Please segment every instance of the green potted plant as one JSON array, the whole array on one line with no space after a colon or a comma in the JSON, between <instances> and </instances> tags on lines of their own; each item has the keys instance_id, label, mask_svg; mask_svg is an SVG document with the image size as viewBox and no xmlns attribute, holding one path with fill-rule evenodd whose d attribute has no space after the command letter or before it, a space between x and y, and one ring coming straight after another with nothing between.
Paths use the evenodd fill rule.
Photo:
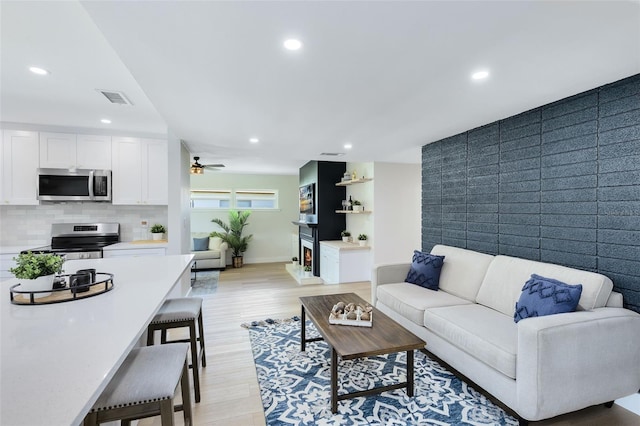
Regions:
<instances>
[{"instance_id":1,"label":"green potted plant","mask_svg":"<svg viewBox=\"0 0 640 426\"><path fill-rule=\"evenodd\" d=\"M242 236L243 230L248 224L247 220L251 212L247 210L241 211L229 210L229 224L218 218L211 219L212 221L222 228L224 232L214 231L210 233L210 237L220 237L222 241L227 243L232 250L232 261L234 267L239 268L243 266L243 253L247 250L249 241L251 240L253 235Z\"/></svg>"},{"instance_id":2,"label":"green potted plant","mask_svg":"<svg viewBox=\"0 0 640 426\"><path fill-rule=\"evenodd\" d=\"M53 281L56 274L61 272L64 258L56 254L27 252L19 255L13 258L17 265L9 270L16 278L20 280L20 286L17 290L26 291L44 291L53 289ZM39 298L48 296L52 293L36 293L33 298Z\"/></svg>"},{"instance_id":3,"label":"green potted plant","mask_svg":"<svg viewBox=\"0 0 640 426\"><path fill-rule=\"evenodd\" d=\"M154 224L151 228L152 239L155 240L162 240L166 231L166 229L163 225L159 224Z\"/></svg>"},{"instance_id":4,"label":"green potted plant","mask_svg":"<svg viewBox=\"0 0 640 426\"><path fill-rule=\"evenodd\" d=\"M305 267L304 265L304 270L306 278L307 277L311 277L311 270L312 270L310 265L306 265Z\"/></svg>"},{"instance_id":5,"label":"green potted plant","mask_svg":"<svg viewBox=\"0 0 640 426\"><path fill-rule=\"evenodd\" d=\"M364 210L362 203L358 200L353 200L352 204L354 213L355 212L360 212Z\"/></svg>"},{"instance_id":6,"label":"green potted plant","mask_svg":"<svg viewBox=\"0 0 640 426\"><path fill-rule=\"evenodd\" d=\"M295 266L299 265L298 264L298 257L294 256L293 258L292 256L292 264Z\"/></svg>"},{"instance_id":7,"label":"green potted plant","mask_svg":"<svg viewBox=\"0 0 640 426\"><path fill-rule=\"evenodd\" d=\"M341 232L342 241L345 242L349 242L350 240L351 234L349 231L345 230Z\"/></svg>"},{"instance_id":8,"label":"green potted plant","mask_svg":"<svg viewBox=\"0 0 640 426\"><path fill-rule=\"evenodd\" d=\"M366 246L368 237L367 236L366 234L359 234L358 239L359 245L362 246Z\"/></svg>"}]
</instances>

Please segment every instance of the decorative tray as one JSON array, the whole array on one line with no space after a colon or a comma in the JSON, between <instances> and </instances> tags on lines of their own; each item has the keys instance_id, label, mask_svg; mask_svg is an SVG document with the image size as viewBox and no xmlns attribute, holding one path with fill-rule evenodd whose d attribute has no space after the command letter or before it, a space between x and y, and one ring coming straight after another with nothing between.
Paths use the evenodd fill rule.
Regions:
<instances>
[{"instance_id":1,"label":"decorative tray","mask_svg":"<svg viewBox=\"0 0 640 426\"><path fill-rule=\"evenodd\" d=\"M102 294L111 290L114 286L113 279L113 274L108 273L96 272L95 282L77 286L70 288L66 283L68 275L62 275L56 276L56 280L60 280L64 283L64 287L41 291L25 291L20 289L21 284L16 284L10 287L10 299L12 304L21 305L38 305L58 303L82 299ZM41 297L34 297L38 294L42 294L47 292L48 295Z\"/></svg>"},{"instance_id":2,"label":"decorative tray","mask_svg":"<svg viewBox=\"0 0 640 426\"><path fill-rule=\"evenodd\" d=\"M329 324L346 325L364 327L372 327L372 314L373 308L369 305L362 306L351 303L338 302L338 303L334 305L329 315Z\"/></svg>"}]
</instances>

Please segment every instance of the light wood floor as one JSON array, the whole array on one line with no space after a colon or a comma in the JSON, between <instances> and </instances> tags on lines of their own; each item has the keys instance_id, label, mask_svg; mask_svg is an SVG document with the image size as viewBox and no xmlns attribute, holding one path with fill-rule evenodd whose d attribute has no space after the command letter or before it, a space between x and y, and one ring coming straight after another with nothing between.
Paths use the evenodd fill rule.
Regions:
<instances>
[{"instance_id":1,"label":"light wood floor","mask_svg":"<svg viewBox=\"0 0 640 426\"><path fill-rule=\"evenodd\" d=\"M194 405L194 425L253 426L266 425L250 345L248 331L240 326L242 323L269 318L289 318L300 313L299 296L353 292L370 301L370 282L335 285L317 285L299 286L288 274L283 263L269 264L250 264L238 269L229 268L221 273L217 293L204 297L203 311L207 356L207 367L201 370L201 402ZM553 425L608 425L635 426L640 424L640 417L615 404L611 409L597 406L541 422L531 422L532 426ZM140 425L160 425L159 418L141 420ZM176 425L182 425L182 413L175 413Z\"/></svg>"}]
</instances>

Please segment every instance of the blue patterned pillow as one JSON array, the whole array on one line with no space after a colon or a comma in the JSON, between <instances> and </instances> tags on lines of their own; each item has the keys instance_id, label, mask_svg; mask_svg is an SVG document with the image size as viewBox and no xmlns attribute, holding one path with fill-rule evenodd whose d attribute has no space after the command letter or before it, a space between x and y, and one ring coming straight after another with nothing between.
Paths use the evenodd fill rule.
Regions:
<instances>
[{"instance_id":1,"label":"blue patterned pillow","mask_svg":"<svg viewBox=\"0 0 640 426\"><path fill-rule=\"evenodd\" d=\"M405 282L412 283L433 290L438 290L440 273L443 265L444 257L421 252L416 250L413 255L411 267L405 280Z\"/></svg>"},{"instance_id":2,"label":"blue patterned pillow","mask_svg":"<svg viewBox=\"0 0 640 426\"><path fill-rule=\"evenodd\" d=\"M576 310L582 291L582 284L570 285L557 280L532 274L530 279L524 285L520 298L515 307L514 320L516 323L525 318L572 312Z\"/></svg>"},{"instance_id":3,"label":"blue patterned pillow","mask_svg":"<svg viewBox=\"0 0 640 426\"><path fill-rule=\"evenodd\" d=\"M204 251L208 250L209 242L209 237L205 237L203 238L193 238L193 251Z\"/></svg>"}]
</instances>

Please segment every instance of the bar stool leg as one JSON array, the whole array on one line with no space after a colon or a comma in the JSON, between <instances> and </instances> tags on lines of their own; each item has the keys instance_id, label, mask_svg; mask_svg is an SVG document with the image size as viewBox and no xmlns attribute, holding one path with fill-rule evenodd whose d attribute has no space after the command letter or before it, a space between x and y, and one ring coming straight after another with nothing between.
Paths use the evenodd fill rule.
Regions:
<instances>
[{"instance_id":1,"label":"bar stool leg","mask_svg":"<svg viewBox=\"0 0 640 426\"><path fill-rule=\"evenodd\" d=\"M96 426L98 425L97 418L97 412L92 412L94 413L90 413L85 417L84 422L84 426Z\"/></svg>"},{"instance_id":2,"label":"bar stool leg","mask_svg":"<svg viewBox=\"0 0 640 426\"><path fill-rule=\"evenodd\" d=\"M200 344L202 356L202 367L206 367L206 356L205 347L204 332L203 323L202 310L200 310L200 315L199 313L198 321L200 340Z\"/></svg>"},{"instance_id":3,"label":"bar stool leg","mask_svg":"<svg viewBox=\"0 0 640 426\"><path fill-rule=\"evenodd\" d=\"M190 395L190 391L188 367L188 363L185 359L181 381L181 389L183 410L183 414L184 422L185 426L189 426L193 425L192 410Z\"/></svg>"},{"instance_id":4,"label":"bar stool leg","mask_svg":"<svg viewBox=\"0 0 640 426\"><path fill-rule=\"evenodd\" d=\"M173 398L160 402L161 422L161 426L174 426L173 409Z\"/></svg>"},{"instance_id":5,"label":"bar stool leg","mask_svg":"<svg viewBox=\"0 0 640 426\"><path fill-rule=\"evenodd\" d=\"M200 403L200 394L199 373L198 350L196 342L196 333L195 320L189 323L190 342L191 346L192 367L194 382L194 387L195 399L196 403Z\"/></svg>"}]
</instances>

